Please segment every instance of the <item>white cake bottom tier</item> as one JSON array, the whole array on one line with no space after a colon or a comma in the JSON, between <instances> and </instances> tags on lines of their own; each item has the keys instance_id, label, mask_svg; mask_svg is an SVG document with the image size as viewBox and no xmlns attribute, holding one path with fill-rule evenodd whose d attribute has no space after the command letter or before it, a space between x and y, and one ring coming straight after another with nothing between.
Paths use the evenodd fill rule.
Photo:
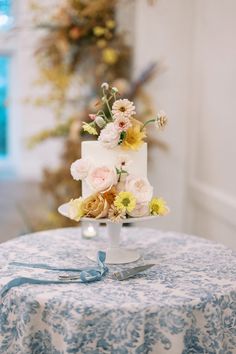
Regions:
<instances>
[{"instance_id":1,"label":"white cake bottom tier","mask_svg":"<svg viewBox=\"0 0 236 354\"><path fill-rule=\"evenodd\" d=\"M131 162L129 166L129 173L141 177L147 177L147 143L144 143L138 151L126 150L122 149L121 147L117 147L113 149L108 149L103 146L99 141L86 141L82 143L82 157L90 160L95 167L102 166L113 167L117 166L117 162L121 156L126 156ZM86 197L92 193L88 185L83 180L82 187L82 196Z\"/></svg>"}]
</instances>

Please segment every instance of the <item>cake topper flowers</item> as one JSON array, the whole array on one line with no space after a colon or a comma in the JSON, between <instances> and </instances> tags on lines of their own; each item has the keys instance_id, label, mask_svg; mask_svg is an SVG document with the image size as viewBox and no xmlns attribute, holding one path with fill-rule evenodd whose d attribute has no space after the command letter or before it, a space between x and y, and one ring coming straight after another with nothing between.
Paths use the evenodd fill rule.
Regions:
<instances>
[{"instance_id":1,"label":"cake topper flowers","mask_svg":"<svg viewBox=\"0 0 236 354\"><path fill-rule=\"evenodd\" d=\"M97 135L100 142L108 149L113 149L119 146L125 150L138 150L142 145L146 136L146 126L153 123L157 129L163 129L167 123L167 117L164 111L159 111L156 118L150 119L143 123L136 119L136 109L133 102L130 101L126 98L118 98L119 92L116 87L110 87L108 83L104 83L101 85L102 95L100 107L96 114L88 114L91 121L90 123L83 122L83 130L92 135Z\"/></svg>"}]
</instances>

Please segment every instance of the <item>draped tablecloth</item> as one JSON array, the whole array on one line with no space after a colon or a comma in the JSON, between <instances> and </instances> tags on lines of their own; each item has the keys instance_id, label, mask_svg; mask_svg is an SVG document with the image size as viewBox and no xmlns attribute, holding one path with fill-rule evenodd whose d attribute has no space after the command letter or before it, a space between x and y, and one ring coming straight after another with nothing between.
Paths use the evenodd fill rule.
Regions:
<instances>
[{"instance_id":1,"label":"draped tablecloth","mask_svg":"<svg viewBox=\"0 0 236 354\"><path fill-rule=\"evenodd\" d=\"M101 281L85 284L20 285L9 290L0 300L0 354L63 354L76 353L95 354L99 353L124 354L132 353L183 354L205 353L229 354L236 353L236 255L229 249L223 246L197 237L170 232L166 233L151 229L129 228L122 230L123 244L141 249L142 259L129 265L109 266L109 273ZM48 270L24 268L10 265L10 261L33 263L43 263L55 266L81 267L94 264L86 258L86 251L102 241L106 241L105 230L101 229L99 238L91 240L81 239L80 228L68 228L41 232L23 236L0 245L0 288L4 285L7 279L19 276L30 276L46 279L57 278L58 272ZM110 274L114 271L145 263L146 260L155 261L156 265L144 273L125 281L120 282L112 279Z\"/></svg>"}]
</instances>

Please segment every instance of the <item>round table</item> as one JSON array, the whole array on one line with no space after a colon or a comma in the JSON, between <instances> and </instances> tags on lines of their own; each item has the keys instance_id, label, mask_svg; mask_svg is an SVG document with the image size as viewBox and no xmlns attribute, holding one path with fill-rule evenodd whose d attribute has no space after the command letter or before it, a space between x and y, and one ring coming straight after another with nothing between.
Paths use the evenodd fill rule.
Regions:
<instances>
[{"instance_id":1,"label":"round table","mask_svg":"<svg viewBox=\"0 0 236 354\"><path fill-rule=\"evenodd\" d=\"M123 242L128 246L139 248L143 258L133 264L118 266L109 266L109 273L100 281L87 284L75 284L23 285L12 288L1 298L0 309L0 353L9 354L51 354L82 353L89 354L106 353L117 354L140 353L199 354L206 353L229 354L236 353L236 255L226 247L197 237L170 232L161 232L153 229L135 228L122 229ZM94 264L85 257L86 250L107 239L103 227L99 237L92 240L81 239L79 227L46 231L23 236L0 245L0 288L8 281L18 276L32 276L46 279L58 276L58 272L48 270L19 267L8 264L12 261L32 263L44 263L55 266L81 267ZM111 272L145 263L155 261L156 265L143 273L124 281L112 280Z\"/></svg>"}]
</instances>

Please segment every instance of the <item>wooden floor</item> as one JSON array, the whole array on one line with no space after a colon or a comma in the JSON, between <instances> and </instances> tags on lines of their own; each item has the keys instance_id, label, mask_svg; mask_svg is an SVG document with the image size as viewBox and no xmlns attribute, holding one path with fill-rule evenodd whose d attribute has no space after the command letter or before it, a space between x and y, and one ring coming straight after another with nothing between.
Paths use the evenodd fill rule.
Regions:
<instances>
[{"instance_id":1,"label":"wooden floor","mask_svg":"<svg viewBox=\"0 0 236 354\"><path fill-rule=\"evenodd\" d=\"M28 233L32 231L32 226L36 217L43 209L43 203L42 194L38 186L35 182L1 181L0 184L0 243L23 234Z\"/></svg>"}]
</instances>

